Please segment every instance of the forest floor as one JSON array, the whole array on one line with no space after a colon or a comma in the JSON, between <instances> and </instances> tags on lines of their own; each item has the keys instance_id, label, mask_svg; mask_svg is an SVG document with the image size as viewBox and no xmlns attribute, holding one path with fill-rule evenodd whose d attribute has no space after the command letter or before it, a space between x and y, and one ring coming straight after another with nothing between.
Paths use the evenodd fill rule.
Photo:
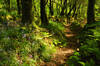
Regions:
<instances>
[{"instance_id":1,"label":"forest floor","mask_svg":"<svg viewBox=\"0 0 100 66\"><path fill-rule=\"evenodd\" d=\"M65 35L67 38L66 44L67 43L69 44L65 47L57 47L57 49L55 50L57 50L55 54L53 54L51 59L50 62L44 62L40 63L40 65L38 66L69 66L66 64L69 57L73 55L74 51L77 49L78 39L76 39L77 34L78 35L77 31L75 31L71 30L71 24L66 24L65 27L66 31L65 29ZM1 29L3 30L5 28L2 27Z\"/></svg>"},{"instance_id":2,"label":"forest floor","mask_svg":"<svg viewBox=\"0 0 100 66\"><path fill-rule=\"evenodd\" d=\"M68 43L67 47L57 48L57 52L53 55L50 62L44 62L39 65L42 66L69 66L66 64L68 59L72 54L73 56L74 51L77 49L76 45L77 47L78 39L74 38L78 35L77 31L72 31L70 27L72 26L70 24L66 24L68 25L65 25L66 29L65 31L65 35L67 38L67 43Z\"/></svg>"}]
</instances>

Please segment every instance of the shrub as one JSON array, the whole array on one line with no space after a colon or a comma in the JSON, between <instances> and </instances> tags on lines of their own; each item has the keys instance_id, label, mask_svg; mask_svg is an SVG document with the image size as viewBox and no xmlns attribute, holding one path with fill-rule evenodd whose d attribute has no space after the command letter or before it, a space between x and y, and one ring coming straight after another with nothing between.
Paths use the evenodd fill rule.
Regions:
<instances>
[{"instance_id":1,"label":"shrub","mask_svg":"<svg viewBox=\"0 0 100 66\"><path fill-rule=\"evenodd\" d=\"M51 56L56 50L54 45L52 44L48 44L50 43L46 42L45 38L48 38L49 39L51 35L46 31L44 32L41 30L34 29L34 31L28 31L28 29L23 29L19 27L17 28L8 28L7 30L3 30L0 34L0 63L1 61L0 66L18 66L20 65L25 66L29 65L27 66L36 66L34 65L42 60L43 61L49 61L51 57Z\"/></svg>"},{"instance_id":2,"label":"shrub","mask_svg":"<svg viewBox=\"0 0 100 66\"><path fill-rule=\"evenodd\" d=\"M79 37L83 39L79 39L82 41L80 42L81 46L79 48L79 52L75 52L73 56L70 57L68 62L69 66L99 66L100 65L99 60L100 62L100 51L99 53L100 49L100 44L99 46L100 38L100 27L99 27L96 25L91 24L93 25L89 25L96 28L92 29L94 28L90 29L87 30L89 31L85 30L87 31L82 31L84 32L80 34L83 34ZM87 28L89 26L88 24Z\"/></svg>"}]
</instances>

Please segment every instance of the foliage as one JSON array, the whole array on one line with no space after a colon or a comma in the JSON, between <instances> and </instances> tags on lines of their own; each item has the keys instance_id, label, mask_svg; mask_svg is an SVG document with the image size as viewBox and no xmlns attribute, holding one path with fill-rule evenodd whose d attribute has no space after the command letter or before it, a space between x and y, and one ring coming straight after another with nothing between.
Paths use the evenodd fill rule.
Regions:
<instances>
[{"instance_id":1,"label":"foliage","mask_svg":"<svg viewBox=\"0 0 100 66\"><path fill-rule=\"evenodd\" d=\"M71 25L71 30L74 31L80 30L80 32L82 27L80 26L81 25L76 22L73 22Z\"/></svg>"},{"instance_id":2,"label":"foliage","mask_svg":"<svg viewBox=\"0 0 100 66\"><path fill-rule=\"evenodd\" d=\"M100 44L99 46L100 38L100 27L97 26L99 25L95 25L95 23L89 26L91 26L96 27L93 29L89 29L87 33L87 31L83 31L85 32L81 34L84 34L80 36L81 43L80 41L81 45L79 49L79 52L75 52L73 56L70 57L68 62L69 66L78 66L76 65L81 66L99 66L100 56L99 58L100 54L100 51L99 53L100 49ZM94 34L89 34L92 32Z\"/></svg>"},{"instance_id":3,"label":"foliage","mask_svg":"<svg viewBox=\"0 0 100 66\"><path fill-rule=\"evenodd\" d=\"M58 31L63 32L64 30L65 29L63 24L61 23L51 21L48 23L50 23L48 27L49 29L50 30L56 33L58 33Z\"/></svg>"},{"instance_id":4,"label":"foliage","mask_svg":"<svg viewBox=\"0 0 100 66\"><path fill-rule=\"evenodd\" d=\"M35 66L36 63L40 61L38 60L49 61L51 57L51 56L56 50L54 45L52 44L47 44L50 42L46 42L45 38L46 39L47 37L49 41L49 37L52 36L47 32L40 31L42 32L39 31L41 30L34 30L34 31L30 33L27 29L15 28L10 28L7 30L3 30L0 34L0 58L1 60L0 61L3 63L0 63L1 66L5 65L9 66L13 65L14 66L22 65L22 66L26 65Z\"/></svg>"},{"instance_id":5,"label":"foliage","mask_svg":"<svg viewBox=\"0 0 100 66\"><path fill-rule=\"evenodd\" d=\"M53 35L55 39L56 40L53 40L54 45L59 46L59 45L64 46L66 46L67 45L66 40L66 38L64 34L65 27L62 23L56 22L54 22L50 20L50 22L48 23L51 23L47 26L47 30L48 28L49 30Z\"/></svg>"},{"instance_id":6,"label":"foliage","mask_svg":"<svg viewBox=\"0 0 100 66\"><path fill-rule=\"evenodd\" d=\"M86 22L87 12L88 0L51 0L51 2L50 4L50 0L30 0L29 2L33 3L32 4L32 5L26 1L24 2L26 3L20 2L25 0L23 0L0 0L0 66L34 66L38 65L42 61L47 62L51 61L52 56L56 51L56 46L60 48L62 47L66 47L68 43L72 43L73 45L73 38L74 40L73 36L71 39L65 36L67 34L65 33L70 33L70 32L65 32L65 27L69 29L69 27L71 28L71 32L74 34L79 33L77 37L75 37L75 40L78 39L80 39L79 44L80 44L79 51L77 51L71 56L67 62L69 65L70 66L97 66L97 64L100 65L100 41L100 21L99 23L100 17L100 0L96 0L95 9L94 7L95 13L95 19L99 21L97 22L92 23L94 24L86 24L88 22ZM22 16L28 18L31 22L30 24L32 25L26 24L22 25L22 22L20 21L23 21ZM80 30L84 27L85 23L86 25L87 26L85 26L86 30ZM66 42L67 39L70 39L69 41L70 41L72 38L72 42L70 42ZM45 7L44 11L42 11L46 13L41 13L41 10ZM33 20L31 20L26 16L30 16L31 15L32 16L29 18L33 18ZM53 14L51 16L50 11L51 9L53 12ZM43 25L43 23L45 23L47 22L45 21L50 22L46 24L48 25ZM41 14L43 14L43 22L41 22L42 17ZM25 23L28 23L27 19L23 19L27 22ZM41 3L39 2L43 2L42 6L40 5ZM66 26L69 25L69 21L71 25L70 26ZM28 13L24 13L25 10ZM45 16L47 16L47 20L46 20ZM23 6L21 5L25 5L24 9ZM19 11L20 9L20 13L19 15ZM76 42L78 43L78 41L75 41ZM28 7L29 9L29 10L27 9ZM43 27L41 26L42 24L43 26ZM31 9L32 6L32 10Z\"/></svg>"}]
</instances>

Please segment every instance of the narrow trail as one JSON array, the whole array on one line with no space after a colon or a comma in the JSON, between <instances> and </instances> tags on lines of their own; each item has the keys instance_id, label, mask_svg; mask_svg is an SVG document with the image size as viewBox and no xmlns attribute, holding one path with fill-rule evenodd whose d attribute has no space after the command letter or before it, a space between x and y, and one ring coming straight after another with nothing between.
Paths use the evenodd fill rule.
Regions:
<instances>
[{"instance_id":1,"label":"narrow trail","mask_svg":"<svg viewBox=\"0 0 100 66\"><path fill-rule=\"evenodd\" d=\"M76 46L75 46L77 43L77 39L74 37L77 36L77 33L73 32L70 28L70 25L66 25L65 28L66 26L65 35L67 38L68 46L63 48L57 48L57 51L53 56L50 62L45 62L40 65L41 66L68 66L66 63L68 59L72 54L73 56L74 51L76 48Z\"/></svg>"},{"instance_id":2,"label":"narrow trail","mask_svg":"<svg viewBox=\"0 0 100 66\"><path fill-rule=\"evenodd\" d=\"M67 37L68 47L72 48L73 49L77 49L77 44L78 46L79 40L75 37L78 36L78 31L81 29L77 28L77 32L76 30L71 30L71 25L67 25L65 26L66 28L65 32L66 32L65 36Z\"/></svg>"}]
</instances>

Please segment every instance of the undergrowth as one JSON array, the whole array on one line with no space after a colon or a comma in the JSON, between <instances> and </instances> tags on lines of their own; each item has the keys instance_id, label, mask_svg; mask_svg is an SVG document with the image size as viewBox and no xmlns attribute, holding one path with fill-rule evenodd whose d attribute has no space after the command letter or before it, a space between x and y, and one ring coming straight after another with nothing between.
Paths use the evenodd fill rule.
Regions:
<instances>
[{"instance_id":1,"label":"undergrowth","mask_svg":"<svg viewBox=\"0 0 100 66\"><path fill-rule=\"evenodd\" d=\"M87 28L92 27L96 27L94 28L82 31L79 36L80 41L80 45L79 50L75 52L73 56L70 57L67 63L68 64L70 65L68 66L99 66L100 65L99 61L100 63L100 26L99 28L100 24L100 23L97 22L91 25L87 25Z\"/></svg>"},{"instance_id":2,"label":"undergrowth","mask_svg":"<svg viewBox=\"0 0 100 66\"><path fill-rule=\"evenodd\" d=\"M52 33L54 38L58 40L55 40L53 41L56 46L58 46L63 47L67 45L66 39L67 39L64 32L65 28L64 24L63 24L60 22L55 22L51 20L49 22L49 26L48 24L47 29L49 29L49 32Z\"/></svg>"},{"instance_id":3,"label":"undergrowth","mask_svg":"<svg viewBox=\"0 0 100 66\"><path fill-rule=\"evenodd\" d=\"M59 46L59 44L61 48L62 47L68 45L66 44L66 40L63 33L64 33L64 29L65 29L63 25L64 24L54 22L50 22L50 25L49 23L48 29L44 28L42 28L37 25L33 23L33 25L35 25L35 26L31 28L23 27L17 26L19 27L10 26L12 27L7 26L6 28L1 29L0 36L0 62L3 62L1 63L0 64L0 66L20 66L18 65L25 66L34 66L39 65L42 61L47 62L49 62L51 60L52 56L56 51L56 46Z\"/></svg>"},{"instance_id":4,"label":"undergrowth","mask_svg":"<svg viewBox=\"0 0 100 66\"><path fill-rule=\"evenodd\" d=\"M18 27L19 28L10 28L6 30L2 30L0 33L0 62L3 62L1 63L0 64L0 66L20 66L18 65L25 66L35 66L35 65L39 63L37 62L46 61L46 62L50 61L51 55L56 52L56 49L52 42L51 38L53 36L46 30L42 30L34 29L33 31L29 32L29 30ZM49 41L50 39L51 41Z\"/></svg>"}]
</instances>

